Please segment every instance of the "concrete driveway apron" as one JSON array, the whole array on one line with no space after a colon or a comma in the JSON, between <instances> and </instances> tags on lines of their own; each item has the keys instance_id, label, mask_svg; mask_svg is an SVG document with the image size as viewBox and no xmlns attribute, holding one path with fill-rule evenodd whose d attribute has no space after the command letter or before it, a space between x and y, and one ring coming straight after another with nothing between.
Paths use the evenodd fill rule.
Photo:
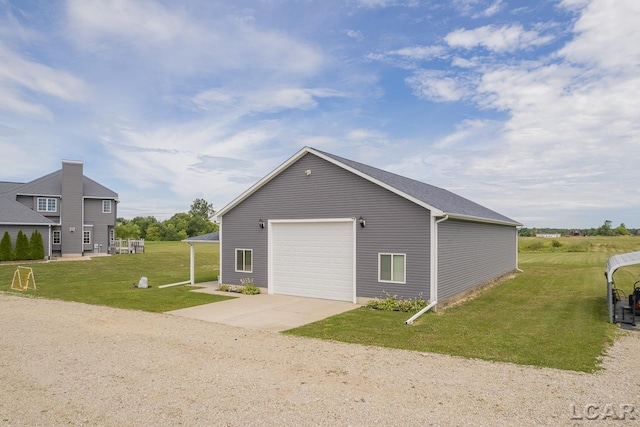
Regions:
<instances>
[{"instance_id":1,"label":"concrete driveway apron","mask_svg":"<svg viewBox=\"0 0 640 427\"><path fill-rule=\"evenodd\" d=\"M231 294L224 292L215 292L197 289L193 292L217 293L237 297L229 300L166 312L173 315L245 328L278 332L293 328L361 307L360 305L347 302L282 295L271 295L265 294L251 295Z\"/></svg>"}]
</instances>

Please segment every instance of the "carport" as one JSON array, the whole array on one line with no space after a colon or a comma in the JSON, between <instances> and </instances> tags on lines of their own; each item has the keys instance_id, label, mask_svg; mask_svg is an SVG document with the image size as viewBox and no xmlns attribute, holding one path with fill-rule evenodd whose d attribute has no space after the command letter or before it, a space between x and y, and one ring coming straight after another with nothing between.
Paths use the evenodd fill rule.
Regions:
<instances>
[{"instance_id":1,"label":"carport","mask_svg":"<svg viewBox=\"0 0 640 427\"><path fill-rule=\"evenodd\" d=\"M620 298L613 278L614 273L620 268L632 265L640 264L640 251L633 252L615 255L610 258L607 262L605 276L607 280L607 297L610 321L612 323L626 323L635 324L635 311L632 307L636 304L637 293L634 285L634 299L630 302ZM625 321L625 310L629 310L629 315L630 321ZM623 315L618 317L618 311Z\"/></svg>"},{"instance_id":2,"label":"carport","mask_svg":"<svg viewBox=\"0 0 640 427\"><path fill-rule=\"evenodd\" d=\"M182 242L188 243L190 247L190 284L193 285L195 284L195 251L194 244L219 244L219 232L214 232L206 234L192 237L182 240Z\"/></svg>"}]
</instances>

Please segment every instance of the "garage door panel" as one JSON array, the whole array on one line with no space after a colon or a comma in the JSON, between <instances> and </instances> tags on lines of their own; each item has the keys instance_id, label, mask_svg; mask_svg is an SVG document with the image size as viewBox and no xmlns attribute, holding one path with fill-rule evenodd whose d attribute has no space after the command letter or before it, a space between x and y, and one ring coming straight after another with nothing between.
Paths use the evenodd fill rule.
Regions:
<instances>
[{"instance_id":1,"label":"garage door panel","mask_svg":"<svg viewBox=\"0 0 640 427\"><path fill-rule=\"evenodd\" d=\"M277 223L272 224L272 276L274 293L301 296L352 301L353 297L353 221L347 222L311 222Z\"/></svg>"}]
</instances>

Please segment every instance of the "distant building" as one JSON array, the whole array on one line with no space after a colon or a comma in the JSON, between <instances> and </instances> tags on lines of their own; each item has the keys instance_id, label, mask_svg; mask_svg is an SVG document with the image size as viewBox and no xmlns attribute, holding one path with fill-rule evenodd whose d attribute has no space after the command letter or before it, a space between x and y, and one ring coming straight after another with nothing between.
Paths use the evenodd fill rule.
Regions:
<instances>
[{"instance_id":1,"label":"distant building","mask_svg":"<svg viewBox=\"0 0 640 427\"><path fill-rule=\"evenodd\" d=\"M535 237L546 238L557 238L561 237L561 234L559 233L540 233L535 235L537 236Z\"/></svg>"},{"instance_id":2,"label":"distant building","mask_svg":"<svg viewBox=\"0 0 640 427\"><path fill-rule=\"evenodd\" d=\"M117 212L118 194L83 175L83 162L62 160L62 169L26 183L0 182L0 237L7 231L15 245L17 235L20 230L29 237L35 229L42 233L46 259L52 256L82 256L88 253L107 252L114 237Z\"/></svg>"}]
</instances>

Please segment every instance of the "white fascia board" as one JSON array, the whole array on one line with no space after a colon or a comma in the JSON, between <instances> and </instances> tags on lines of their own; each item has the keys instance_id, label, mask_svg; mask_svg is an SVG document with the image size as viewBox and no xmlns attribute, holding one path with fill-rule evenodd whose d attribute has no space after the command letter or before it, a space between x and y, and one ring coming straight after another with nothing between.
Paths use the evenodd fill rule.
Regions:
<instances>
[{"instance_id":1,"label":"white fascia board","mask_svg":"<svg viewBox=\"0 0 640 427\"><path fill-rule=\"evenodd\" d=\"M474 216L458 214L447 213L450 219L455 219L467 221L486 223L492 224L512 226L515 227L520 227L523 225L516 222L512 222L497 220Z\"/></svg>"},{"instance_id":2,"label":"white fascia board","mask_svg":"<svg viewBox=\"0 0 640 427\"><path fill-rule=\"evenodd\" d=\"M225 214L243 201L262 187L300 158L305 154L311 150L307 147L306 146L271 172L235 199L218 211L213 217L218 221Z\"/></svg>"},{"instance_id":3,"label":"white fascia board","mask_svg":"<svg viewBox=\"0 0 640 427\"><path fill-rule=\"evenodd\" d=\"M445 213L439 209L393 187L366 174L321 153L311 148L307 148L307 151L325 160L346 170L396 194L422 207L431 211L434 216L444 216Z\"/></svg>"}]
</instances>

